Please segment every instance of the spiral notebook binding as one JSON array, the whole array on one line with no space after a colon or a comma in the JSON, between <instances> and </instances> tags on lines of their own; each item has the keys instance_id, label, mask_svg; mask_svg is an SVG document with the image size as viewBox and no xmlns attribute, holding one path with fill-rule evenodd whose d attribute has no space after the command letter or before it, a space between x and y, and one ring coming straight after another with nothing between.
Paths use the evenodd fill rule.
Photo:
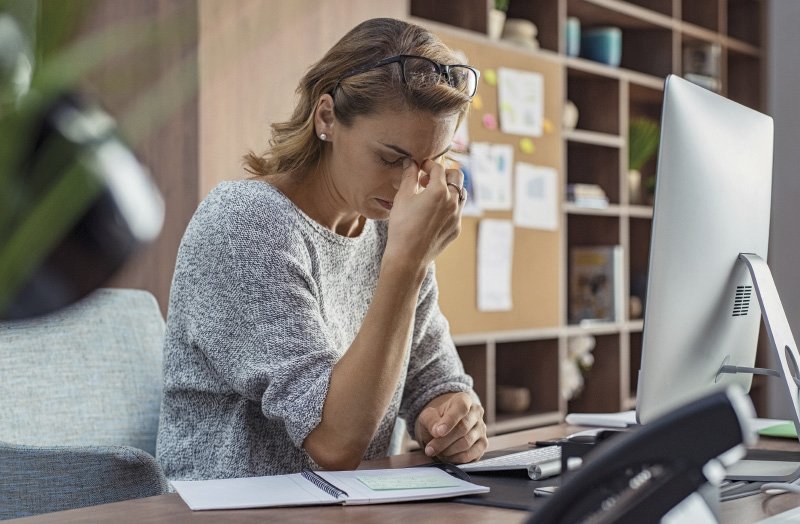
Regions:
<instances>
[{"instance_id":1,"label":"spiral notebook binding","mask_svg":"<svg viewBox=\"0 0 800 524\"><path fill-rule=\"evenodd\" d=\"M338 499L343 496L348 497L349 495L345 491L340 489L333 484L327 481L316 473L314 471L306 469L300 473L303 477L311 482L317 487L336 499Z\"/></svg>"}]
</instances>

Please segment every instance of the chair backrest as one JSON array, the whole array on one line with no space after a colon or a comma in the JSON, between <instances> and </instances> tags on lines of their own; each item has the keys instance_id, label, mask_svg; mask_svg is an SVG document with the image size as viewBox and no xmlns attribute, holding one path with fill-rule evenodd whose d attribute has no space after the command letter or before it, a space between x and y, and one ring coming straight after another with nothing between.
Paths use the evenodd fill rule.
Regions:
<instances>
[{"instance_id":1,"label":"chair backrest","mask_svg":"<svg viewBox=\"0 0 800 524\"><path fill-rule=\"evenodd\" d=\"M162 351L164 321L155 298L147 291L124 289L101 289L75 305L48 316L30 320L0 323L0 441L31 446L103 446L128 445L154 454L162 387Z\"/></svg>"}]
</instances>

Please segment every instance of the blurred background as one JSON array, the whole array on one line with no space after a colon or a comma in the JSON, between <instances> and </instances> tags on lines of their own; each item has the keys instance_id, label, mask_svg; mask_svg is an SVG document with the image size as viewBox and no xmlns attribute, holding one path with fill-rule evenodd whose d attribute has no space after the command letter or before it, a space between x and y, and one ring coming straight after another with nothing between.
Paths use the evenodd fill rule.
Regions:
<instances>
[{"instance_id":1,"label":"blurred background","mask_svg":"<svg viewBox=\"0 0 800 524\"><path fill-rule=\"evenodd\" d=\"M80 93L73 103L95 117L101 109L117 123L112 135L128 146L157 192L145 200L155 221L163 213L161 232L136 238L109 263L101 285L152 291L165 315L177 247L197 204L220 181L244 177L240 158L248 151L264 151L269 137L269 124L289 117L296 84L307 68L346 32L364 19L383 16L414 20L467 49L470 62L489 70L497 56L553 64L558 77L554 122L561 184L596 182L611 202L611 211L593 215L573 210L563 194L564 227L550 238L555 251L547 262L555 274L548 313L522 322L526 336L498 344L484 331L455 330L459 351L482 396L492 405L487 411L496 432L560 420L566 411L613 411L633 407L642 311L630 308L604 328L579 331L568 318L567 248L580 243L624 244L629 253L625 276L632 303L646 266L649 225L647 196L628 194L628 124L640 115L658 122L659 84L668 73L682 74L775 118L776 134L770 264L794 333L800 333L800 282L794 273L800 256L796 203L800 197L800 151L793 145L800 130L796 88L800 81L797 28L800 23L800 2L793 0L546 0L534 1L299 0L290 2L267 0L25 0L0 3L0 11L12 16L31 49L14 56L29 55L32 69L47 72L32 83L54 101L66 93ZM583 398L554 394L559 385L536 386L557 373L572 338L595 336L594 365L582 377ZM4 141L16 134L13 117L45 122L49 104L25 105L20 98L3 104L4 153L30 154L33 131L22 141ZM526 405L522 413L503 412L496 390L498 386L526 387L545 403ZM618 41L620 56L576 50L575 25L587 37L600 28L601 42ZM455 326L470 324L470 313L458 310L456 284L442 281L442 307ZM770 391L773 385L756 380L754 394L761 416L779 416L783 408ZM0 178L9 197L11 175L19 186L32 180L10 160ZM569 172L576 166L605 164L609 149L615 171L594 176ZM540 351L546 371L517 376L518 363L532 361L531 351ZM476 107L470 123L475 137L488 125ZM653 158L639 162L644 182L656 172ZM488 102L492 90L484 73L479 91ZM491 333L517 330L514 318ZM499 31L489 23L500 11L503 18ZM686 68L700 54L699 71ZM74 56L61 56L58 51L78 48ZM608 403L592 404L592 398L612 398ZM0 241L8 242L12 229L6 229ZM474 241L467 227L463 243ZM459 263L446 257L441 267Z\"/></svg>"}]
</instances>

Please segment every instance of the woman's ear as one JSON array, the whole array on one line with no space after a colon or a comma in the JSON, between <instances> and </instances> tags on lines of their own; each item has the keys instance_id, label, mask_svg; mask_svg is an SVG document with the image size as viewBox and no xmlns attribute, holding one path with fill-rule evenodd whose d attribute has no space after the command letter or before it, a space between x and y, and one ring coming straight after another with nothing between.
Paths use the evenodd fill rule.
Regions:
<instances>
[{"instance_id":1,"label":"woman's ear","mask_svg":"<svg viewBox=\"0 0 800 524\"><path fill-rule=\"evenodd\" d=\"M330 140L332 136L335 119L334 110L334 102L332 97L328 94L322 94L317 103L314 114L314 121L316 134L321 140L326 141Z\"/></svg>"}]
</instances>

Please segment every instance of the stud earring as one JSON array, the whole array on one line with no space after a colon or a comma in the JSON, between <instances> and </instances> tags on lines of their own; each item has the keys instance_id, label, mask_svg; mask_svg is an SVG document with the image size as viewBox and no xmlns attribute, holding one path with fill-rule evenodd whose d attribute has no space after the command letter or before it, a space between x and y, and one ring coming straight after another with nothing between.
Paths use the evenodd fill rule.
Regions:
<instances>
[{"instance_id":1,"label":"stud earring","mask_svg":"<svg viewBox=\"0 0 800 524\"><path fill-rule=\"evenodd\" d=\"M327 140L327 135L325 133L321 133L319 136L319 138L323 141Z\"/></svg>"}]
</instances>

